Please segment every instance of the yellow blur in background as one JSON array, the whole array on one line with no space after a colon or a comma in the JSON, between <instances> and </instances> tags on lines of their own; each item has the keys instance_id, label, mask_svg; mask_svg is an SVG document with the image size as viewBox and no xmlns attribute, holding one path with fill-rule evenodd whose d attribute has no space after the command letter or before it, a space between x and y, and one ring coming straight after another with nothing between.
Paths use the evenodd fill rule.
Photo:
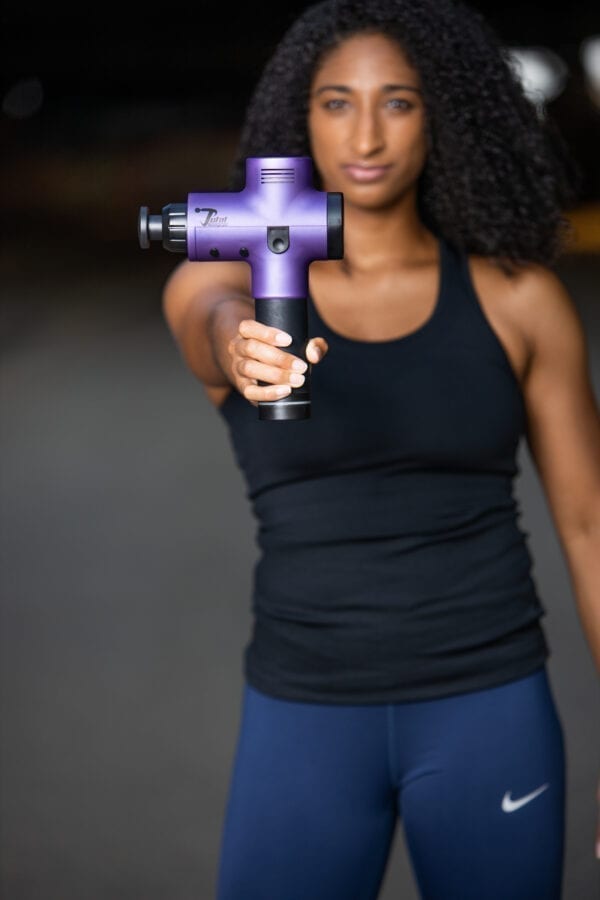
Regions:
<instances>
[{"instance_id":1,"label":"yellow blur in background","mask_svg":"<svg viewBox=\"0 0 600 900\"><path fill-rule=\"evenodd\" d=\"M578 253L600 253L600 203L588 203L578 207L568 213L568 218L573 229L573 236L572 251Z\"/></svg>"}]
</instances>

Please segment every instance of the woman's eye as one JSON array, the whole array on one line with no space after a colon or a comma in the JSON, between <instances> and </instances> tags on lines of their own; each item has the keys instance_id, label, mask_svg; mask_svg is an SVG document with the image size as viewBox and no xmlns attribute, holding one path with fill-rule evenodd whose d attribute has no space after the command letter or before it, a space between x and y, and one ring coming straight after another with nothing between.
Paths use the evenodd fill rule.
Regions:
<instances>
[{"instance_id":1,"label":"woman's eye","mask_svg":"<svg viewBox=\"0 0 600 900\"><path fill-rule=\"evenodd\" d=\"M333 98L326 101L323 105L325 109L335 110L343 108L346 104L345 100L341 98Z\"/></svg>"},{"instance_id":2,"label":"woman's eye","mask_svg":"<svg viewBox=\"0 0 600 900\"><path fill-rule=\"evenodd\" d=\"M395 109L402 109L404 110L409 109L413 106L410 102L402 98L393 98L388 101L388 105Z\"/></svg>"}]
</instances>

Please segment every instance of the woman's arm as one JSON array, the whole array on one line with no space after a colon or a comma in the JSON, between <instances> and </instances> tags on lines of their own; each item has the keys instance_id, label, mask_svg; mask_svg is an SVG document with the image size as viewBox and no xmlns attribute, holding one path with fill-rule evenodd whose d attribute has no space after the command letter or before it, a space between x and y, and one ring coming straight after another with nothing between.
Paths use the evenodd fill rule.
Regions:
<instances>
[{"instance_id":1,"label":"woman's arm","mask_svg":"<svg viewBox=\"0 0 600 900\"><path fill-rule=\"evenodd\" d=\"M558 277L542 266L531 266L519 277L520 313L531 352L523 387L528 419L527 441L530 452L544 487L551 512L569 569L579 614L597 669L600 674L600 414L590 378L588 352L583 324L572 299Z\"/></svg>"},{"instance_id":2,"label":"woman's arm","mask_svg":"<svg viewBox=\"0 0 600 900\"><path fill-rule=\"evenodd\" d=\"M165 284L162 295L163 311L168 326L190 371L202 382L210 386L225 386L233 383L231 368L231 357L227 350L228 343L236 334L241 320L255 318L255 305L251 293L250 267L244 262L192 262L184 259L171 274Z\"/></svg>"}]
</instances>

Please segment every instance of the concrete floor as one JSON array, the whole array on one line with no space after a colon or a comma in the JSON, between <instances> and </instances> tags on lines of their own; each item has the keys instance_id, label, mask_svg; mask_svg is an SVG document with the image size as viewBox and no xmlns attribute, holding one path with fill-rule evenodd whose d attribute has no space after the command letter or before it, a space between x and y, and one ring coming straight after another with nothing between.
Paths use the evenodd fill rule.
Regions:
<instances>
[{"instance_id":1,"label":"concrete floor","mask_svg":"<svg viewBox=\"0 0 600 900\"><path fill-rule=\"evenodd\" d=\"M254 526L223 423L181 360L162 319L159 290L175 258L114 244L88 249L50 238L45 244L5 246L0 261L4 291L2 341L1 516L2 866L4 900L212 900L221 827L238 724L242 683L242 651L250 635L250 570L255 559ZM600 729L598 678L575 611L571 586L539 482L523 447L518 485L539 586L548 609L545 625L552 650L549 671L567 737L569 769L565 900L596 900L600 866L593 856ZM587 324L596 393L600 398L600 259L589 257L564 263L561 270ZM400 827L396 834L380 900L416 900L417 894Z\"/></svg>"}]
</instances>

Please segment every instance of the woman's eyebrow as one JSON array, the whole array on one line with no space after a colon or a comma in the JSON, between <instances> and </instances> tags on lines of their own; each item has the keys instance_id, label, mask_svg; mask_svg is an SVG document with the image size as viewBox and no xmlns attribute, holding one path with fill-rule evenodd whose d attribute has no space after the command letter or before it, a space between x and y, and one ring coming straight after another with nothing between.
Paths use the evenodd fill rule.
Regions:
<instances>
[{"instance_id":1,"label":"woman's eyebrow","mask_svg":"<svg viewBox=\"0 0 600 900\"><path fill-rule=\"evenodd\" d=\"M392 92L402 90L412 91L416 93L421 93L421 89L412 85L398 84L387 84L382 87L383 92ZM316 89L314 93L315 96L323 92L330 90L346 93L351 93L352 89L346 85L328 84L330 85L324 85Z\"/></svg>"},{"instance_id":2,"label":"woman's eyebrow","mask_svg":"<svg viewBox=\"0 0 600 900\"><path fill-rule=\"evenodd\" d=\"M352 91L348 86L331 84L332 85L324 85L315 90L315 95L317 95L328 90L333 90L348 93Z\"/></svg>"},{"instance_id":3,"label":"woman's eyebrow","mask_svg":"<svg viewBox=\"0 0 600 900\"><path fill-rule=\"evenodd\" d=\"M420 88L413 85L397 84L388 84L384 85L382 89L387 92L391 92L401 90L405 90L412 91L416 93L422 93Z\"/></svg>"}]
</instances>

